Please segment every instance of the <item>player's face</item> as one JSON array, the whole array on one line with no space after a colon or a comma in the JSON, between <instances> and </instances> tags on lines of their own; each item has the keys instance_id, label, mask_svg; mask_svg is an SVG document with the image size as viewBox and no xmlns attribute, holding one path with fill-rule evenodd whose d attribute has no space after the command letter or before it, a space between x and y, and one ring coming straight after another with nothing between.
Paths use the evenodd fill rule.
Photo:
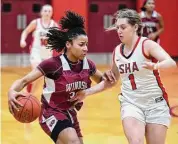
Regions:
<instances>
[{"instance_id":1,"label":"player's face","mask_svg":"<svg viewBox=\"0 0 178 144\"><path fill-rule=\"evenodd\" d=\"M80 35L78 36L74 39L73 39L71 44L68 48L68 49L70 52L71 59L75 60L76 61L80 59L80 60L84 60L83 59L86 55L88 51L88 37L85 35Z\"/></svg>"},{"instance_id":2,"label":"player's face","mask_svg":"<svg viewBox=\"0 0 178 144\"><path fill-rule=\"evenodd\" d=\"M48 6L44 7L46 6L44 6L41 11L41 16L44 18L51 18L53 13L52 7Z\"/></svg>"},{"instance_id":3,"label":"player's face","mask_svg":"<svg viewBox=\"0 0 178 144\"><path fill-rule=\"evenodd\" d=\"M155 7L155 1L153 0L148 0L145 6L145 7L147 10L148 11L154 11Z\"/></svg>"},{"instance_id":4,"label":"player's face","mask_svg":"<svg viewBox=\"0 0 178 144\"><path fill-rule=\"evenodd\" d=\"M123 44L124 43L130 42L133 36L136 32L136 31L135 27L128 23L128 19L126 18L119 18L116 23L116 26L119 38Z\"/></svg>"}]
</instances>

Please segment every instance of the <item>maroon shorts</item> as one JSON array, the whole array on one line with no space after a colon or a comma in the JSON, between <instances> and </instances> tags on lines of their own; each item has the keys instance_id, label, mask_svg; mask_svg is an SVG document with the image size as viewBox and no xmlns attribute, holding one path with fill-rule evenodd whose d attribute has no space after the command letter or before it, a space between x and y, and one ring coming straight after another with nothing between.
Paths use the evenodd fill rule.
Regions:
<instances>
[{"instance_id":1,"label":"maroon shorts","mask_svg":"<svg viewBox=\"0 0 178 144\"><path fill-rule=\"evenodd\" d=\"M47 109L43 109L40 118L40 124L42 128L45 132L46 133L52 138L55 143L60 132L66 128L71 127L72 127L76 130L78 137L82 137L82 136L79 124L77 117L77 113L74 109L70 110L55 111L50 109L46 110Z\"/></svg>"}]
</instances>

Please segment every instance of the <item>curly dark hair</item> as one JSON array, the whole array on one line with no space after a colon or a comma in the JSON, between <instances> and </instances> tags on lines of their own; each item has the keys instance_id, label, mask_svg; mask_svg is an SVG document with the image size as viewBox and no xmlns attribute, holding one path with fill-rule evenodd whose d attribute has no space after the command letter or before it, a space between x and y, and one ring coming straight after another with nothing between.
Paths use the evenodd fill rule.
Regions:
<instances>
[{"instance_id":1,"label":"curly dark hair","mask_svg":"<svg viewBox=\"0 0 178 144\"><path fill-rule=\"evenodd\" d=\"M79 35L86 35L86 33L84 29L84 22L85 22L83 17L76 13L71 11L66 11L64 16L60 19L59 23L61 27L61 28L56 27L52 27L48 29L47 38L47 48L53 50L58 51L56 52L61 52L65 47L67 41L71 41L70 42Z\"/></svg>"}]
</instances>

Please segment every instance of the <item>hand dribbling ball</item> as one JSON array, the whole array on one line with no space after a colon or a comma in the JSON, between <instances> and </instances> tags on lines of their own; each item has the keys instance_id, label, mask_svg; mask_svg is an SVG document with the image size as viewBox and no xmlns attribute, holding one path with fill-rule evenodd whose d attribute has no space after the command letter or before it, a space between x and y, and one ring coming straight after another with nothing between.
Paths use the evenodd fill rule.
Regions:
<instances>
[{"instance_id":1,"label":"hand dribbling ball","mask_svg":"<svg viewBox=\"0 0 178 144\"><path fill-rule=\"evenodd\" d=\"M32 122L38 118L40 114L41 110L41 108L40 101L35 97L31 95L29 96L25 96L27 97L22 96L18 96L17 100L24 106L20 107L19 106L19 111L18 111L14 109L14 116L16 120L22 123L28 123Z\"/></svg>"}]
</instances>

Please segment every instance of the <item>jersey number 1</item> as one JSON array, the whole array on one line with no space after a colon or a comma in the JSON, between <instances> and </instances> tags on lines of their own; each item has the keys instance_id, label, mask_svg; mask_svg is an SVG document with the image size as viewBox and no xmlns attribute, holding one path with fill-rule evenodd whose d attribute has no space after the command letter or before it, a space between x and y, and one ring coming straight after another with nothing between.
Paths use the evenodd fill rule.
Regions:
<instances>
[{"instance_id":1,"label":"jersey number 1","mask_svg":"<svg viewBox=\"0 0 178 144\"><path fill-rule=\"evenodd\" d=\"M130 73L129 78L132 88L132 90L136 90L137 89L135 81L134 76L135 75L131 74Z\"/></svg>"}]
</instances>

